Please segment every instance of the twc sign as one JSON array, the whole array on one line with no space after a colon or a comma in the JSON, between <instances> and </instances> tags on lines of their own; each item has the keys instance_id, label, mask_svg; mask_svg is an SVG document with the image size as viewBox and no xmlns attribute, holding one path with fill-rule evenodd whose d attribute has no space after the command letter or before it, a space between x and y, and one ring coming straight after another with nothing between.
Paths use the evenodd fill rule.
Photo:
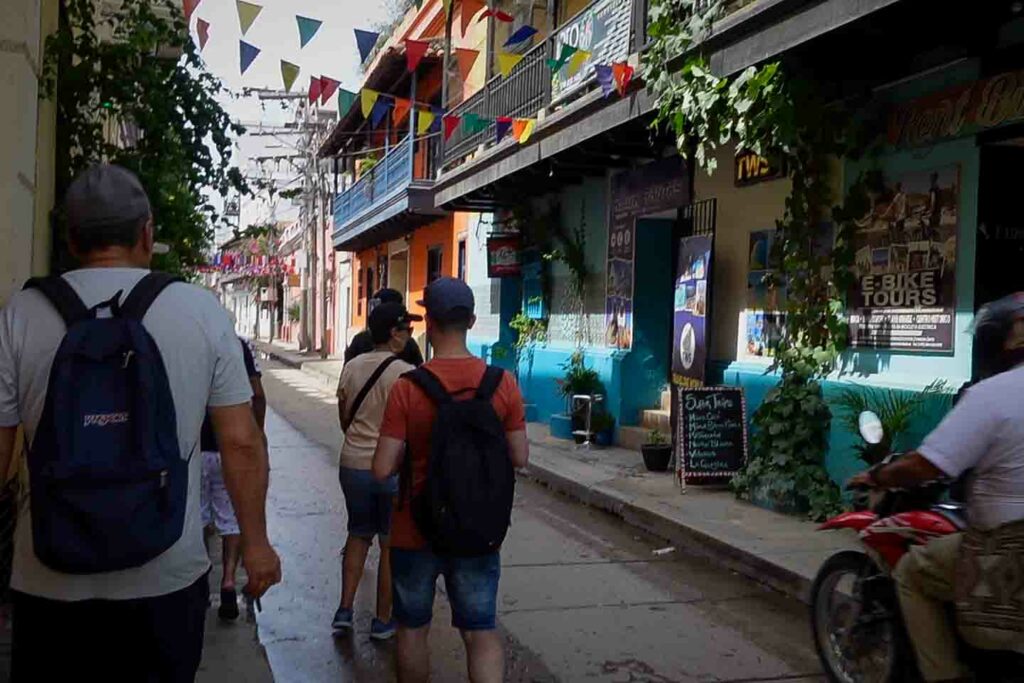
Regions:
<instances>
[{"instance_id":1,"label":"twc sign","mask_svg":"<svg viewBox=\"0 0 1024 683\"><path fill-rule=\"evenodd\" d=\"M735 157L735 167L734 180L736 186L746 186L770 180L778 179L785 176L785 170L783 165L753 152L742 152Z\"/></svg>"}]
</instances>

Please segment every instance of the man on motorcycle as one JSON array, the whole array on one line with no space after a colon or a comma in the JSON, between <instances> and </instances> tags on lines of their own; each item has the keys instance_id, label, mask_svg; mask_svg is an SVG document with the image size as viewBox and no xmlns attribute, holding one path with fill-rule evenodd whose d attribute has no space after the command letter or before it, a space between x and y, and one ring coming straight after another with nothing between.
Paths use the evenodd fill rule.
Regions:
<instances>
[{"instance_id":1,"label":"man on motorcycle","mask_svg":"<svg viewBox=\"0 0 1024 683\"><path fill-rule=\"evenodd\" d=\"M968 488L967 515L970 527L986 532L1024 519L1024 293L1016 293L984 307L977 315L974 331L981 381L969 388L960 401L916 451L887 465L878 466L853 478L850 485L886 488L905 488L942 478L954 479L972 469ZM928 681L969 680L957 657L957 642L946 604L954 601L954 576L963 534L953 534L911 549L895 569L900 603L922 675ZM1004 641L993 648L1006 647Z\"/></svg>"}]
</instances>

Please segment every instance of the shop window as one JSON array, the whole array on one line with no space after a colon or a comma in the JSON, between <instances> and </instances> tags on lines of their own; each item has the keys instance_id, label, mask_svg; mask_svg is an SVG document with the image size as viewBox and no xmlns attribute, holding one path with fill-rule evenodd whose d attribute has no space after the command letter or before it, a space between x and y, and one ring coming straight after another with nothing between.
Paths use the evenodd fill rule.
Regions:
<instances>
[{"instance_id":1,"label":"shop window","mask_svg":"<svg viewBox=\"0 0 1024 683\"><path fill-rule=\"evenodd\" d=\"M427 255L427 283L428 285L441 277L442 275L443 252L440 246L428 248Z\"/></svg>"},{"instance_id":2,"label":"shop window","mask_svg":"<svg viewBox=\"0 0 1024 683\"><path fill-rule=\"evenodd\" d=\"M374 268L366 268L366 279L365 292L366 308L367 316L371 312L370 307L370 301L374 291Z\"/></svg>"},{"instance_id":3,"label":"shop window","mask_svg":"<svg viewBox=\"0 0 1024 683\"><path fill-rule=\"evenodd\" d=\"M467 243L465 239L461 239L458 243L457 262L457 277L461 280L466 281L467 277Z\"/></svg>"},{"instance_id":4,"label":"shop window","mask_svg":"<svg viewBox=\"0 0 1024 683\"><path fill-rule=\"evenodd\" d=\"M357 282L357 316L363 316L363 302L365 297L364 278L365 269L361 266L358 271Z\"/></svg>"},{"instance_id":5,"label":"shop window","mask_svg":"<svg viewBox=\"0 0 1024 683\"><path fill-rule=\"evenodd\" d=\"M522 252L522 290L523 294L522 309L525 315L532 319L538 320L547 318L548 313L544 296L543 277L543 260L538 250L533 249Z\"/></svg>"},{"instance_id":6,"label":"shop window","mask_svg":"<svg viewBox=\"0 0 1024 683\"><path fill-rule=\"evenodd\" d=\"M378 274L379 276L377 289L385 288L389 286L389 260L387 254L378 256L377 260Z\"/></svg>"}]
</instances>

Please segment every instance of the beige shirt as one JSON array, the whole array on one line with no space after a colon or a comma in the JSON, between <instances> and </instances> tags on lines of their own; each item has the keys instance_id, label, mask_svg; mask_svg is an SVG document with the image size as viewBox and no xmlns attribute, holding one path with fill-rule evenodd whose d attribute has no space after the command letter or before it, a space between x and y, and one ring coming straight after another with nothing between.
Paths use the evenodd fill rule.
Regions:
<instances>
[{"instance_id":1,"label":"beige shirt","mask_svg":"<svg viewBox=\"0 0 1024 683\"><path fill-rule=\"evenodd\" d=\"M379 435L379 431L391 387L401 375L414 369L412 365L399 360L391 364L368 393L346 433L341 452L341 465L348 468L370 470ZM370 377L383 362L394 354L387 351L374 351L357 356L344 365L337 392L340 406L344 406L344 413L347 417L354 401Z\"/></svg>"}]
</instances>

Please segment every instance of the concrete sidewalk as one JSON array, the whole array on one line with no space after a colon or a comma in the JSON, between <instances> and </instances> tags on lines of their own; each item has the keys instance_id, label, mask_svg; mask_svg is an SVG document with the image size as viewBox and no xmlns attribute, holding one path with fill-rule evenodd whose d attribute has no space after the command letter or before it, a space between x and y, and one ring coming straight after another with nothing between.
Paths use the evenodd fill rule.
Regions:
<instances>
[{"instance_id":1,"label":"concrete sidewalk","mask_svg":"<svg viewBox=\"0 0 1024 683\"><path fill-rule=\"evenodd\" d=\"M335 358L322 359L318 352L302 352L295 347L291 348L283 346L276 342L272 344L258 340L250 340L260 353L289 367L302 370L321 381L332 389L336 388L341 372L343 361Z\"/></svg>"},{"instance_id":2,"label":"concrete sidewalk","mask_svg":"<svg viewBox=\"0 0 1024 683\"><path fill-rule=\"evenodd\" d=\"M857 538L850 532L817 532L814 522L769 511L738 500L728 489L689 486L683 494L673 474L646 472L640 453L619 448L578 449L569 441L551 438L545 425L529 424L531 459L526 476L578 501L606 511L664 540L678 551L705 556L718 564L807 603L813 578L826 558L838 551L857 547ZM337 382L341 362L312 359L260 342L258 348L272 358L326 382Z\"/></svg>"}]
</instances>

